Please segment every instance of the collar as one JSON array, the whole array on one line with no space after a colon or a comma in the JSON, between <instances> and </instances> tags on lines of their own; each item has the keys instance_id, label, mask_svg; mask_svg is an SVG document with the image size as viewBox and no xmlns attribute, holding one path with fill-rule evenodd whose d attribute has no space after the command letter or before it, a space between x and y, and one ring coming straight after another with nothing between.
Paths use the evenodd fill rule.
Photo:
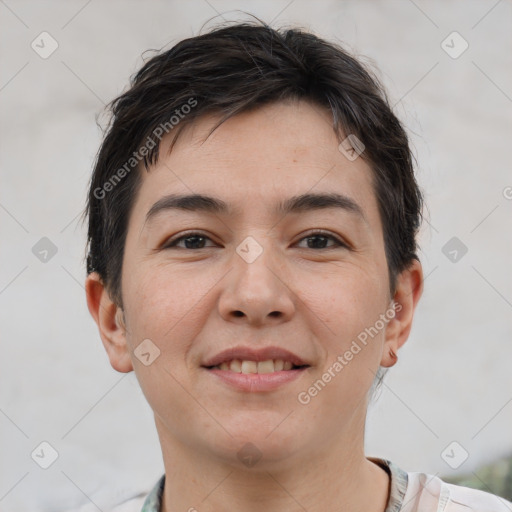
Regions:
<instances>
[{"instance_id":1,"label":"collar","mask_svg":"<svg viewBox=\"0 0 512 512\"><path fill-rule=\"evenodd\" d=\"M388 503L385 512L399 512L402 507L405 494L407 489L408 481L408 473L388 460L375 457L366 457L371 461L380 466L390 475L390 493ZM160 512L162 497L165 481L165 472L157 482L146 498L142 508L141 512Z\"/></svg>"}]
</instances>

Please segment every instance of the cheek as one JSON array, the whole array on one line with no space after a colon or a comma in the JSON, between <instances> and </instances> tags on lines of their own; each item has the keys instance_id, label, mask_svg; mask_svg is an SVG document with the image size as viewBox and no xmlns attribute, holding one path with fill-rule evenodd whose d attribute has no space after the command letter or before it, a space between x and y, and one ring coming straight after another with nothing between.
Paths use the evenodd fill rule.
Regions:
<instances>
[{"instance_id":1,"label":"cheek","mask_svg":"<svg viewBox=\"0 0 512 512\"><path fill-rule=\"evenodd\" d=\"M385 313L387 299L385 285L377 273L347 271L327 280L320 281L310 278L303 281L303 300L309 310L313 311L322 320L318 324L317 336L324 353L322 371L331 373L324 374L330 390L325 393L325 400L334 404L341 399L348 402L359 401L370 387L379 365L386 326L381 319L381 315ZM349 391L350 396L345 395Z\"/></svg>"},{"instance_id":2,"label":"cheek","mask_svg":"<svg viewBox=\"0 0 512 512\"><path fill-rule=\"evenodd\" d=\"M357 335L360 330L373 324L384 311L387 299L385 285L377 272L355 271L347 268L347 271L332 275L325 279L320 279L316 276L304 274L300 281L301 297L303 301L330 330L328 331L333 337L344 339L348 336Z\"/></svg>"},{"instance_id":3,"label":"cheek","mask_svg":"<svg viewBox=\"0 0 512 512\"><path fill-rule=\"evenodd\" d=\"M188 377L186 364L188 352L199 332L203 321L199 318L205 306L200 300L204 293L199 282L174 275L170 270L147 266L135 269L123 285L126 313L129 323L128 343L132 352L132 360L137 379L150 406L163 417L176 413L186 419L190 414L190 398L179 383L185 382ZM158 355L149 365L145 365L136 355L142 351L137 347L144 341L149 339L157 348L150 348L150 352Z\"/></svg>"},{"instance_id":4,"label":"cheek","mask_svg":"<svg viewBox=\"0 0 512 512\"><path fill-rule=\"evenodd\" d=\"M200 307L199 299L204 293L204 288L198 279L186 279L181 272L173 271L172 269L146 265L139 270L135 270L126 282L125 293L125 302L127 310L134 323L134 330L141 334L150 335L162 340L168 336L172 336L172 331L176 328L180 319L186 320L189 316L194 314Z\"/></svg>"},{"instance_id":5,"label":"cheek","mask_svg":"<svg viewBox=\"0 0 512 512\"><path fill-rule=\"evenodd\" d=\"M125 296L126 315L131 319L130 328L132 351L143 339L150 338L160 348L162 361L168 361L185 363L185 357L194 340L200 333L213 305L208 293L220 279L211 272L202 274L189 274L181 269L173 268L169 265L141 265L140 269L135 269L126 281Z\"/></svg>"},{"instance_id":6,"label":"cheek","mask_svg":"<svg viewBox=\"0 0 512 512\"><path fill-rule=\"evenodd\" d=\"M130 320L130 333L132 350L144 339L148 338L155 342L159 348L163 348L163 340L172 334L173 327L178 321L187 305L187 289L178 291L172 279L168 278L150 268L145 267L143 271L133 271L123 284L125 309L127 316Z\"/></svg>"}]
</instances>

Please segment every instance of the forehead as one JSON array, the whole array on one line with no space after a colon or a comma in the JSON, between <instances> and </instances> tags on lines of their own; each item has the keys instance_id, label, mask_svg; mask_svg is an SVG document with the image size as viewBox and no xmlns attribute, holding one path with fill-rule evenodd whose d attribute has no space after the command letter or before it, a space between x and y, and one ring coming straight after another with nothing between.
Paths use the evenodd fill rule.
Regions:
<instances>
[{"instance_id":1,"label":"forehead","mask_svg":"<svg viewBox=\"0 0 512 512\"><path fill-rule=\"evenodd\" d=\"M303 101L296 101L269 105L253 111L237 115L224 122L209 136L210 131L219 121L218 117L202 117L185 127L170 154L168 150L173 133L162 139L159 161L147 172L141 172L142 182L132 213L144 219L156 203L167 195L205 195L221 199L228 207L226 214L253 217L267 211L271 216L283 212L281 207L288 199L309 193L332 193L344 196L360 207L367 224L380 224L372 184L372 170L362 158L351 161L338 149L339 141L333 129L331 114L320 107Z\"/></svg>"}]
</instances>

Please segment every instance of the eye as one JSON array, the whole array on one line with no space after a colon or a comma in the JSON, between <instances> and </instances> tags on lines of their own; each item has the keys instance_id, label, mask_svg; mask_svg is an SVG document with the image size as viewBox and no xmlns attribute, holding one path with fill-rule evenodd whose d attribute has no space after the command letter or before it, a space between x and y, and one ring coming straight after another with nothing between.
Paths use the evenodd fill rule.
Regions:
<instances>
[{"instance_id":1,"label":"eye","mask_svg":"<svg viewBox=\"0 0 512 512\"><path fill-rule=\"evenodd\" d=\"M317 231L309 234L301 239L299 243L307 239L307 247L302 247L309 249L331 249L339 247L349 248L348 246L337 237L327 232L321 231ZM211 240L208 236L200 232L190 232L169 242L163 246L163 249L176 248L187 249L189 250L206 248L206 241ZM326 244L330 240L335 244L327 247ZM179 244L183 242L185 246Z\"/></svg>"},{"instance_id":2,"label":"eye","mask_svg":"<svg viewBox=\"0 0 512 512\"><path fill-rule=\"evenodd\" d=\"M348 246L343 242L335 236L327 232L321 231L317 231L309 234L305 237L304 237L299 241L307 240L307 248L312 249L332 249L337 247L341 247L348 248ZM333 241L335 245L326 248L325 243L330 240Z\"/></svg>"},{"instance_id":3,"label":"eye","mask_svg":"<svg viewBox=\"0 0 512 512\"><path fill-rule=\"evenodd\" d=\"M200 249L205 248L205 244L206 240L212 240L202 233L198 232L190 232L175 239L166 244L162 249L172 248L176 247L184 249ZM185 243L185 247L177 245L182 241Z\"/></svg>"}]
</instances>

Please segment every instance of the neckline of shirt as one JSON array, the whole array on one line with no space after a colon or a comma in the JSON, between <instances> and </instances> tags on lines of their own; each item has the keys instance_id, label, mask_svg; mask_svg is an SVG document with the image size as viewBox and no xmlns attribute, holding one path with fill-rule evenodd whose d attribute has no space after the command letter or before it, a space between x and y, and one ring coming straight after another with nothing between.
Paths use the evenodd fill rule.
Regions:
<instances>
[{"instance_id":1,"label":"neckline of shirt","mask_svg":"<svg viewBox=\"0 0 512 512\"><path fill-rule=\"evenodd\" d=\"M382 467L386 471L390 477L389 497L385 512L399 512L402 507L408 484L408 473L389 460L376 457L367 457L367 459ZM162 498L165 482L165 472L157 482L146 498L143 505L141 512L160 512Z\"/></svg>"}]
</instances>

